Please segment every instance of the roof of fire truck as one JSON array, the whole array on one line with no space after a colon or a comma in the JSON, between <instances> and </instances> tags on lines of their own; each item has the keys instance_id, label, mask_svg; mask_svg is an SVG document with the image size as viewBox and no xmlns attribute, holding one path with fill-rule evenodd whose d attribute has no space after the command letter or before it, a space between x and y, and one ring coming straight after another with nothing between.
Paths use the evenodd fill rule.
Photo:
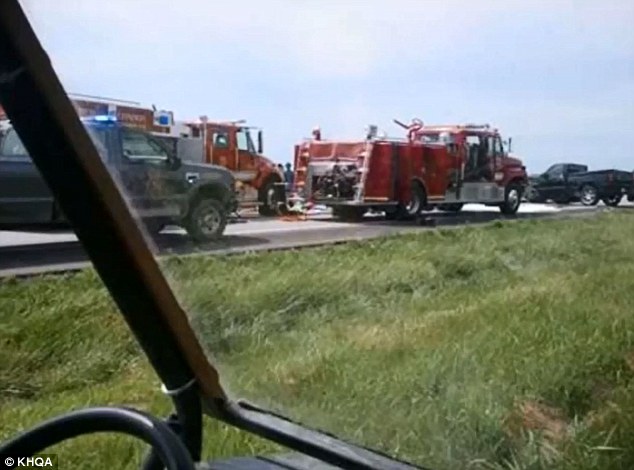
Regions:
<instances>
[{"instance_id":1,"label":"roof of fire truck","mask_svg":"<svg viewBox=\"0 0 634 470\"><path fill-rule=\"evenodd\" d=\"M197 118L199 119L183 120L182 123L189 126L201 126L205 125L214 127L229 128L245 129L260 130L261 128L257 126L248 125L245 119L235 120L225 120L213 121L205 119Z\"/></svg>"},{"instance_id":2,"label":"roof of fire truck","mask_svg":"<svg viewBox=\"0 0 634 470\"><path fill-rule=\"evenodd\" d=\"M454 134L464 133L479 134L498 134L498 129L492 127L488 124L484 124L480 125L476 124L450 124L446 125L424 125L416 132L423 134L427 133L448 132Z\"/></svg>"}]
</instances>

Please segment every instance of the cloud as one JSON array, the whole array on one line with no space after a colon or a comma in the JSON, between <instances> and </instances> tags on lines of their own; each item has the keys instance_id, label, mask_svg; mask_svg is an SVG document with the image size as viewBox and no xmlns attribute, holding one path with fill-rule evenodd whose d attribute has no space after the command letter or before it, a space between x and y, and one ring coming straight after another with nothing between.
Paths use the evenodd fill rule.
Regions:
<instances>
[{"instance_id":1,"label":"cloud","mask_svg":"<svg viewBox=\"0 0 634 470\"><path fill-rule=\"evenodd\" d=\"M473 2L465 0L431 0L419 3L408 0L279 0L231 2L147 0L111 0L103 3L80 0L22 0L67 90L135 100L175 110L178 116L188 117L206 114L219 118L246 118L267 127L267 147L281 159L286 159L293 142L307 134L312 126L319 123L330 137L360 136L368 123L374 123L394 134L401 132L390 124L393 117L408 119L417 115L427 122L488 121L513 135L520 135L533 160L543 159L548 150L543 135L569 135L568 145L585 151L605 137L588 140L584 134L632 136L633 122L634 39L630 25L634 17L634 3L620 0L587 1L551 0ZM628 148L613 144L612 154L617 161L624 161Z\"/></svg>"},{"instance_id":2,"label":"cloud","mask_svg":"<svg viewBox=\"0 0 634 470\"><path fill-rule=\"evenodd\" d=\"M93 63L99 68L124 60L123 55L145 56L149 49L157 61L174 59L179 56L204 58L216 55L224 56L228 48L283 65L289 73L310 74L319 78L360 77L371 73L387 61L420 61L461 50L472 51L486 47L495 55L496 48L490 45L490 39L514 41L513 31L522 34L522 23L546 35L545 40L555 40L559 37L574 35L575 28L587 32L571 43L573 48L588 49L596 38L610 33L615 47L632 39L626 20L633 8L625 2L608 2L601 6L591 4L571 7L568 2L533 0L529 2L494 1L484 4L462 1L412 2L408 0L377 1L288 0L244 1L238 6L229 2L146 0L114 0L96 3L79 0L23 0L36 24L40 26L44 37L65 49L82 48L82 43L94 49ZM499 28L506 28L509 34L506 38L495 37ZM518 46L534 44L534 36L519 41ZM72 32L65 41L58 38L61 30ZM595 19L597 15L607 15L609 25ZM63 56L64 64L72 67L70 57ZM529 47L522 53L532 53Z\"/></svg>"}]
</instances>

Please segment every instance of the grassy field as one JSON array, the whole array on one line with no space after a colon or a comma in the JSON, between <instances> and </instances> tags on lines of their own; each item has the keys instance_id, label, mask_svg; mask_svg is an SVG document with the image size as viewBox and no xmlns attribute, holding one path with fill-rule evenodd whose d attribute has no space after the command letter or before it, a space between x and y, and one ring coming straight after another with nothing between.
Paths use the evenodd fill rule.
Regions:
<instances>
[{"instance_id":1,"label":"grassy field","mask_svg":"<svg viewBox=\"0 0 634 470\"><path fill-rule=\"evenodd\" d=\"M433 468L542 469L634 469L634 289L634 214L619 212L584 220L498 223L488 227L428 232L324 249L223 258L174 258L163 263L202 340L220 364L224 382L231 391L315 426ZM169 402L159 393L158 382L94 274L90 271L65 277L2 281L0 294L0 440L43 419L71 409L100 404L128 404L162 414L169 412ZM133 468L145 448L126 438L92 435L59 447L61 468ZM206 458L277 450L273 445L209 421L206 426Z\"/></svg>"}]
</instances>

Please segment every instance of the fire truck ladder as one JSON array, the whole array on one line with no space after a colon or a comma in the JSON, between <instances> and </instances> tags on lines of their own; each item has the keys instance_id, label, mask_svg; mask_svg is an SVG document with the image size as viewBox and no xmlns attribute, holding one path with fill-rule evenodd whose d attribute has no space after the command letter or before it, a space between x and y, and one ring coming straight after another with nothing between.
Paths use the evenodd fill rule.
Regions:
<instances>
[{"instance_id":1,"label":"fire truck ladder","mask_svg":"<svg viewBox=\"0 0 634 470\"><path fill-rule=\"evenodd\" d=\"M373 147L373 140L369 138L366 142L365 147L363 151L358 157L363 159L362 167L360 170L360 176L359 181L357 185L355 195L354 202L359 203L363 202L365 195L365 188L369 171Z\"/></svg>"},{"instance_id":2,"label":"fire truck ladder","mask_svg":"<svg viewBox=\"0 0 634 470\"><path fill-rule=\"evenodd\" d=\"M295 181L294 185L296 186L295 190L298 190L297 186L304 186L308 192L311 190L310 185L310 176L308 173L309 162L310 152L310 142L302 142L299 147L298 151L299 157L297 162L296 173L294 181Z\"/></svg>"}]
</instances>

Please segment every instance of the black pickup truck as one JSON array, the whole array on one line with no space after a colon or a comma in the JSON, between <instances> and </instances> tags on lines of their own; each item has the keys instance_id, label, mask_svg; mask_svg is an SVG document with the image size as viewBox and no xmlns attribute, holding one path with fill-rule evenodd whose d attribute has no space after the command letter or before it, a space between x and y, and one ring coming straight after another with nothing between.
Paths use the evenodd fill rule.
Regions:
<instances>
[{"instance_id":1,"label":"black pickup truck","mask_svg":"<svg viewBox=\"0 0 634 470\"><path fill-rule=\"evenodd\" d=\"M184 227L193 239L200 242L212 241L223 234L229 215L237 209L234 175L225 168L216 165L184 163L165 147L159 139L149 133L121 126L115 120L94 118L83 120L98 150L129 203L150 233L158 233L165 225L172 224ZM9 128L0 142L0 224L47 224L64 221L64 216L57 208L52 194L28 154L15 130Z\"/></svg>"},{"instance_id":2,"label":"black pickup truck","mask_svg":"<svg viewBox=\"0 0 634 470\"><path fill-rule=\"evenodd\" d=\"M611 170L589 171L586 165L563 163L553 165L543 174L529 177L529 185L526 196L529 202L543 202L551 200L559 204L565 204L578 201L587 206L594 206L601 200L607 205L615 207L620 203L625 194L631 199L634 194L634 173L620 170Z\"/></svg>"}]
</instances>

